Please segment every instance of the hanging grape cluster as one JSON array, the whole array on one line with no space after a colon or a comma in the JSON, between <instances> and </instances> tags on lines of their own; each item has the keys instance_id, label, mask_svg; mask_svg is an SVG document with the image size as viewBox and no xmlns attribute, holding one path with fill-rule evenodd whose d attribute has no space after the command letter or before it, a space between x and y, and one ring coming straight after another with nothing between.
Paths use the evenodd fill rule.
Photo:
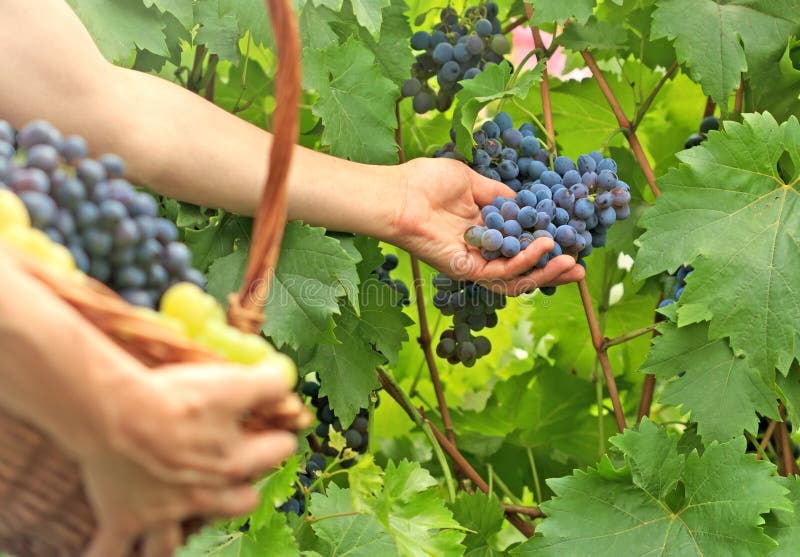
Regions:
<instances>
[{"instance_id":1,"label":"hanging grape cluster","mask_svg":"<svg viewBox=\"0 0 800 557\"><path fill-rule=\"evenodd\" d=\"M361 409L352 423L346 429L331 408L327 396L320 397L320 382L306 381L302 387L302 393L311 398L311 404L317 409L316 413L319 423L315 430L315 434L321 441L321 450L323 454L333 457L340 453L330 445L329 440L331 430L341 433L346 441L346 447L358 453L363 454L368 450L369 444L368 430L369 426L369 413L367 409ZM352 462L344 461L342 465L351 464Z\"/></svg>"},{"instance_id":2,"label":"hanging grape cluster","mask_svg":"<svg viewBox=\"0 0 800 557\"><path fill-rule=\"evenodd\" d=\"M402 87L402 96L413 97L412 105L415 111L422 114L434 109L445 111L451 106L456 92L460 89L459 80L475 78L488 64L502 63L504 55L510 52L510 43L503 34L498 16L499 6L494 2L487 2L480 5L468 8L462 17L453 7L444 8L440 15L440 22L435 25L431 32L423 31L416 32L411 38L411 47L417 51L421 51L411 69L411 78L405 81ZM431 83L435 79L438 92Z\"/></svg>"},{"instance_id":3,"label":"hanging grape cluster","mask_svg":"<svg viewBox=\"0 0 800 557\"><path fill-rule=\"evenodd\" d=\"M410 292L407 286L401 279L391 279L391 272L397 268L399 261L396 255L392 254L386 254L383 263L372 272L377 276L379 281L385 284L395 291L399 296L398 305L407 306L410 304Z\"/></svg>"},{"instance_id":4,"label":"hanging grape cluster","mask_svg":"<svg viewBox=\"0 0 800 557\"><path fill-rule=\"evenodd\" d=\"M65 137L49 123L40 120L32 122L17 132L5 121L0 121L0 188L11 190L19 196L29 212L33 226L47 234L52 240L68 249L80 270L113 288L131 304L155 308L168 286L183 281L205 286L203 274L192 268L191 251L182 243L178 242L178 230L170 220L158 217L158 205L150 194L138 191L124 178L125 164L119 156L109 154L93 159L88 157L87 144L83 138L73 135Z\"/></svg>"},{"instance_id":5,"label":"hanging grape cluster","mask_svg":"<svg viewBox=\"0 0 800 557\"><path fill-rule=\"evenodd\" d=\"M498 322L497 310L506 306L506 296L489 290L477 284L467 281L454 280L440 273L434 279L433 284L438 289L433 298L433 304L444 316L453 316L453 326L441 333L436 349L437 356L448 360L452 364L460 363L471 368L478 359L490 353L492 344L487 337L472 335L486 328L494 328Z\"/></svg>"}]
</instances>

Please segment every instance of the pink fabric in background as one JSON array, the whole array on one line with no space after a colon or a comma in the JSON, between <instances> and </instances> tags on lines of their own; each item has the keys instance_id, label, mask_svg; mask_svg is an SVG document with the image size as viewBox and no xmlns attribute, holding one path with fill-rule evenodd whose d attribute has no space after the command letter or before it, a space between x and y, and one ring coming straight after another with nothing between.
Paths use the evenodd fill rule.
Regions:
<instances>
[{"instance_id":1,"label":"pink fabric in background","mask_svg":"<svg viewBox=\"0 0 800 557\"><path fill-rule=\"evenodd\" d=\"M547 65L548 72L553 76L563 80L575 79L580 80L592 76L588 68L576 69L564 74L566 63L566 56L563 51L563 48L559 47L549 59ZM515 67L521 63L523 59L534 47L534 43L529 27L519 26L512 30L512 50L510 56L511 60ZM553 35L542 31L541 34L545 47L549 47L553 39ZM538 61L536 56L533 56L526 62L525 67L530 69L535 67Z\"/></svg>"}]
</instances>

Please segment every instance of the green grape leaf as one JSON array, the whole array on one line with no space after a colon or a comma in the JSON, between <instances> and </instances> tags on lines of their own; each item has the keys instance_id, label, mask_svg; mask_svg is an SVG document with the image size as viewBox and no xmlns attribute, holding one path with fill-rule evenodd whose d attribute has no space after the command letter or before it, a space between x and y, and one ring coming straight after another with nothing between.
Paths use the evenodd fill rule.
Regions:
<instances>
[{"instance_id":1,"label":"green grape leaf","mask_svg":"<svg viewBox=\"0 0 800 557\"><path fill-rule=\"evenodd\" d=\"M409 69L416 60L410 48L409 39L412 33L405 13L407 6L403 0L392 0L390 5L383 10L383 21L380 31L380 36L376 41L363 27L360 36L362 41L372 52L384 76L390 79L399 86L410 77Z\"/></svg>"},{"instance_id":2,"label":"green grape leaf","mask_svg":"<svg viewBox=\"0 0 800 557\"><path fill-rule=\"evenodd\" d=\"M678 58L685 62L693 79L701 83L704 92L719 104L726 105L729 97L739 86L741 74L752 68L765 64L776 63L786 46L786 38L797 31L800 21L800 2L796 0L744 0L733 2L710 0L659 0L657 9L653 15L652 38L656 39L664 37L674 39Z\"/></svg>"},{"instance_id":3,"label":"green grape leaf","mask_svg":"<svg viewBox=\"0 0 800 557\"><path fill-rule=\"evenodd\" d=\"M796 476L775 478L777 482L789 491L788 497L792 504L793 511L775 509L767 517L764 529L767 534L778 542L778 546L769 553L769 557L794 557L800 540L800 477Z\"/></svg>"},{"instance_id":4,"label":"green grape leaf","mask_svg":"<svg viewBox=\"0 0 800 557\"><path fill-rule=\"evenodd\" d=\"M222 214L211 217L207 225L200 229L185 229L185 243L192 250L193 258L193 266L201 271L206 272L214 261L233 252L236 242L241 238L249 239L252 227L252 219L236 216L229 213Z\"/></svg>"},{"instance_id":5,"label":"green grape leaf","mask_svg":"<svg viewBox=\"0 0 800 557\"><path fill-rule=\"evenodd\" d=\"M367 509L369 501L377 495L383 487L383 471L374 461L374 456L368 453L361 456L356 464L348 469L348 482L351 494L353 507L360 511Z\"/></svg>"},{"instance_id":6,"label":"green grape leaf","mask_svg":"<svg viewBox=\"0 0 800 557\"><path fill-rule=\"evenodd\" d=\"M378 38L380 33L383 16L382 9L391 5L391 0L351 0L352 9L360 25L369 31L374 37Z\"/></svg>"},{"instance_id":7,"label":"green grape leaf","mask_svg":"<svg viewBox=\"0 0 800 557\"><path fill-rule=\"evenodd\" d=\"M614 51L626 47L628 40L628 35L622 27L608 22L591 18L584 25L572 24L566 27L561 35L557 39L560 44L569 49L577 51L586 50Z\"/></svg>"},{"instance_id":8,"label":"green grape leaf","mask_svg":"<svg viewBox=\"0 0 800 557\"><path fill-rule=\"evenodd\" d=\"M636 432L630 431L611 440L623 453L625 466L616 469L606 456L596 468L575 472L572 476L547 480L557 497L542 504L542 509L548 516L537 529L537 536L512 551L515 556L536 556L591 555L595 557L626 555L670 555L716 557L741 557L764 554L776 545L759 526L763 523L762 515L773 509L791 509L783 488L773 479L774 465L755 460L755 455L744 453L744 438L723 444L711 443L701 456L694 452L685 456L678 453L676 440L645 418ZM657 465L658 459L665 459L666 467L660 471Z\"/></svg>"},{"instance_id":9,"label":"green grape leaf","mask_svg":"<svg viewBox=\"0 0 800 557\"><path fill-rule=\"evenodd\" d=\"M591 408L596 399L595 387L591 382L553 368L544 368L535 372L515 376L494 386L491 396L481 411L466 411L459 419L459 428L466 443L470 441L469 435L478 435L478 445L485 445L486 437L505 438L506 442L529 448L544 448L548 452L566 456L581 464L593 462L597 455L598 435L596 426L598 418L592 414Z\"/></svg>"},{"instance_id":10,"label":"green grape leaf","mask_svg":"<svg viewBox=\"0 0 800 557\"><path fill-rule=\"evenodd\" d=\"M685 164L667 174L659 182L664 193L638 223L647 230L639 239L641 246L634 268L634 276L641 279L666 270L674 271L680 264L691 263L695 269L689 276L678 314L679 326L710 319L709 337L713 339L729 337L731 346L737 354L747 354L758 368L777 367L785 374L793 360L800 357L800 297L793 277L800 266L797 231L800 226L800 194L797 183L797 171L800 167L800 123L793 117L781 126L768 114L745 114L744 123L725 122L725 133L712 132L704 144L678 155Z\"/></svg>"},{"instance_id":11,"label":"green grape leaf","mask_svg":"<svg viewBox=\"0 0 800 557\"><path fill-rule=\"evenodd\" d=\"M330 484L325 495L314 493L311 499L310 509L316 519L311 526L316 535L330 544L328 555L339 555L351 557L375 557L375 555L399 556L395 543L376 518L367 513L339 516L358 512L353 506L349 489L343 489L335 484Z\"/></svg>"},{"instance_id":12,"label":"green grape leaf","mask_svg":"<svg viewBox=\"0 0 800 557\"><path fill-rule=\"evenodd\" d=\"M397 149L393 135L396 122L394 111L394 102L398 92L398 87L382 75L373 54L355 39L351 38L342 45L332 45L324 50L304 49L304 76L305 86L315 90L320 97L311 110L323 120L322 144L330 147L332 155L368 163L397 163Z\"/></svg>"},{"instance_id":13,"label":"green grape leaf","mask_svg":"<svg viewBox=\"0 0 800 557\"><path fill-rule=\"evenodd\" d=\"M217 0L219 3L219 9L221 13L230 14L237 20L238 24L239 36L243 36L249 30L256 45L271 46L272 40L272 30L269 17L264 0Z\"/></svg>"},{"instance_id":14,"label":"green grape leaf","mask_svg":"<svg viewBox=\"0 0 800 557\"><path fill-rule=\"evenodd\" d=\"M260 530L269 524L278 507L287 501L295 491L295 485L300 467L300 459L299 455L294 455L285 462L282 467L272 473L259 483L258 487L261 495L261 501L258 507L252 514L250 520L251 529Z\"/></svg>"},{"instance_id":15,"label":"green grape leaf","mask_svg":"<svg viewBox=\"0 0 800 557\"><path fill-rule=\"evenodd\" d=\"M472 557L498 557L505 554L496 547L492 540L495 535L499 533L503 525L504 518L503 509L498 499L492 495L487 495L479 491L471 494L461 493L455 502L451 506L455 519L464 527L470 530L463 543L467 548L465 555Z\"/></svg>"},{"instance_id":16,"label":"green grape leaf","mask_svg":"<svg viewBox=\"0 0 800 557\"><path fill-rule=\"evenodd\" d=\"M228 532L219 528L208 528L189 538L187 545L176 552L175 557L262 557L266 555L273 557L298 557L299 549L293 533L286 523L286 516L282 513L274 513L268 522L260 530L254 530L244 533L238 531Z\"/></svg>"},{"instance_id":17,"label":"green grape leaf","mask_svg":"<svg viewBox=\"0 0 800 557\"><path fill-rule=\"evenodd\" d=\"M333 315L340 313L338 298L345 296L350 289L343 285L358 285L359 280L353 259L344 251L337 240L325 236L324 229L306 226L297 222L289 222L286 227L278 266L272 281L266 309L266 320L262 330L279 347L286 345L296 348L303 346L312 348L320 343L337 342L333 331ZM239 289L243 280L249 246L243 241L234 252L217 260L210 266L208 274L208 291L226 305L228 294Z\"/></svg>"},{"instance_id":18,"label":"green grape leaf","mask_svg":"<svg viewBox=\"0 0 800 557\"><path fill-rule=\"evenodd\" d=\"M321 393L329 398L331 408L343 424L351 424L360 409L369 407L369 393L379 387L375 371L376 367L384 362L384 358L374 350L370 342L362 337L360 329L361 324L357 316L348 308L344 308L341 315L336 320L335 336L338 344L320 344L316 348L311 359L301 366L303 373L318 372L321 382Z\"/></svg>"},{"instance_id":19,"label":"green grape leaf","mask_svg":"<svg viewBox=\"0 0 800 557\"><path fill-rule=\"evenodd\" d=\"M378 483L371 481L372 496L362 490L358 499L364 510L354 508L354 498L349 489L343 489L334 484L330 484L325 495L312 494L310 510L315 519L311 527L319 537L332 545L329 555L354 555L372 557L377 553L401 557L447 557L464 555L464 548L460 543L464 536L459 525L436 492L437 481L418 464L403 461L398 465L389 462L384 472L383 490ZM374 471L368 473L374 478Z\"/></svg>"},{"instance_id":20,"label":"green grape leaf","mask_svg":"<svg viewBox=\"0 0 800 557\"><path fill-rule=\"evenodd\" d=\"M571 19L581 23L585 22L592 14L596 4L595 0L530 0L525 3L532 4L533 10L532 24L536 25L553 22L563 23Z\"/></svg>"},{"instance_id":21,"label":"green grape leaf","mask_svg":"<svg viewBox=\"0 0 800 557\"><path fill-rule=\"evenodd\" d=\"M309 48L322 50L334 43L338 42L338 38L331 25L338 22L339 20L336 14L324 8L315 7L310 3L306 3L299 15L299 20L301 40L303 49Z\"/></svg>"},{"instance_id":22,"label":"green grape leaf","mask_svg":"<svg viewBox=\"0 0 800 557\"><path fill-rule=\"evenodd\" d=\"M195 36L195 43L205 45L211 54L215 54L222 60L227 60L238 63L240 56L240 51L238 43L240 36L238 21L235 16L220 9L218 0L201 0L194 5L194 13L195 21L200 24Z\"/></svg>"},{"instance_id":23,"label":"green grape leaf","mask_svg":"<svg viewBox=\"0 0 800 557\"><path fill-rule=\"evenodd\" d=\"M144 0L144 5L148 7L154 5L162 12L169 12L187 29L191 28L194 24L193 4L193 0Z\"/></svg>"},{"instance_id":24,"label":"green grape leaf","mask_svg":"<svg viewBox=\"0 0 800 557\"><path fill-rule=\"evenodd\" d=\"M663 403L679 405L686 411L691 411L693 421L697 422L699 433L707 444L711 440L723 441L742 435L743 429L755 433L759 430L757 413L779 420L774 383L775 375L774 368L762 371L755 369L749 359L736 357L725 339L708 340L708 324L701 323L679 328L669 322L659 326L660 336L653 340L654 346L642 368L642 372L655 374L658 379L675 378L667 384L659 400ZM681 372L686 372L683 377L677 375Z\"/></svg>"},{"instance_id":25,"label":"green grape leaf","mask_svg":"<svg viewBox=\"0 0 800 557\"><path fill-rule=\"evenodd\" d=\"M768 110L777 120L782 121L800 112L800 68L796 67L791 55L791 50L800 47L800 42L796 40L790 40L780 58L768 64L761 64L748 70L748 82L750 86L751 94L747 104L753 111Z\"/></svg>"},{"instance_id":26,"label":"green grape leaf","mask_svg":"<svg viewBox=\"0 0 800 557\"><path fill-rule=\"evenodd\" d=\"M413 322L402 310L398 305L398 294L393 290L373 277L363 282L361 286L360 299L362 306L357 332L358 336L374 345L376 350L382 353L390 364L396 364L403 343L409 339L407 329Z\"/></svg>"},{"instance_id":27,"label":"green grape leaf","mask_svg":"<svg viewBox=\"0 0 800 557\"><path fill-rule=\"evenodd\" d=\"M124 2L108 2L101 0L67 0L88 30L100 50L107 59L113 62L124 62L136 48L147 50L155 55L164 56L169 55L163 30L164 25L163 17L156 8L146 7L142 0L131 0Z\"/></svg>"},{"instance_id":28,"label":"green grape leaf","mask_svg":"<svg viewBox=\"0 0 800 557\"><path fill-rule=\"evenodd\" d=\"M396 465L390 461L385 470L384 489L375 502L375 515L384 527L393 537L397 545L399 554L408 557L426 557L433 554L439 557L462 556L465 548L460 543L465 536L462 529L435 490L438 483L421 465L403 460Z\"/></svg>"},{"instance_id":29,"label":"green grape leaf","mask_svg":"<svg viewBox=\"0 0 800 557\"><path fill-rule=\"evenodd\" d=\"M453 127L456 133L457 150L471 158L473 140L472 133L478 114L482 108L491 102L514 97L521 99L525 98L533 85L541 80L544 65L539 64L533 70L524 72L512 83L512 75L510 65L505 61L500 64L487 64L482 72L472 79L460 81L462 88L456 95L457 103L453 117Z\"/></svg>"}]
</instances>

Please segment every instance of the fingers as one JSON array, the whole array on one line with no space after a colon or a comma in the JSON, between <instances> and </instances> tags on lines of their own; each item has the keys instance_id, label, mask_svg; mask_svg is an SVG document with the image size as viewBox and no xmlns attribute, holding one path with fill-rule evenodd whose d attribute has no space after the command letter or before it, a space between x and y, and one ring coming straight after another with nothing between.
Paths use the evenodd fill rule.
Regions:
<instances>
[{"instance_id":1,"label":"fingers","mask_svg":"<svg viewBox=\"0 0 800 557\"><path fill-rule=\"evenodd\" d=\"M230 478L236 481L244 481L263 476L267 471L273 468L292 455L297 448L297 438L292 434L281 431L268 431L268 432L248 434L237 445L224 465L224 471Z\"/></svg>"},{"instance_id":2,"label":"fingers","mask_svg":"<svg viewBox=\"0 0 800 557\"><path fill-rule=\"evenodd\" d=\"M513 296L531 292L537 288L544 286L558 286L579 280L585 276L585 271L583 267L577 264L571 256L563 255L551 260L543 269L536 269L529 274L510 280L498 285L503 290L498 290L508 295Z\"/></svg>"},{"instance_id":3,"label":"fingers","mask_svg":"<svg viewBox=\"0 0 800 557\"><path fill-rule=\"evenodd\" d=\"M142 557L172 557L177 549L182 545L182 531L178 523L170 523L158 527L145 534L142 545Z\"/></svg>"},{"instance_id":4,"label":"fingers","mask_svg":"<svg viewBox=\"0 0 800 557\"><path fill-rule=\"evenodd\" d=\"M122 535L116 530L106 527L101 523L98 529L83 557L127 557L134 539Z\"/></svg>"},{"instance_id":5,"label":"fingers","mask_svg":"<svg viewBox=\"0 0 800 557\"><path fill-rule=\"evenodd\" d=\"M473 175L473 196L478 205L482 207L491 204L497 196L506 197L510 199L514 199L516 194L513 190L501 182L484 177L470 170Z\"/></svg>"},{"instance_id":6,"label":"fingers","mask_svg":"<svg viewBox=\"0 0 800 557\"><path fill-rule=\"evenodd\" d=\"M239 516L250 513L258 506L260 499L259 491L250 485L239 485L222 491L212 489L198 488L193 491L179 519L194 516L214 517L225 518Z\"/></svg>"}]
</instances>

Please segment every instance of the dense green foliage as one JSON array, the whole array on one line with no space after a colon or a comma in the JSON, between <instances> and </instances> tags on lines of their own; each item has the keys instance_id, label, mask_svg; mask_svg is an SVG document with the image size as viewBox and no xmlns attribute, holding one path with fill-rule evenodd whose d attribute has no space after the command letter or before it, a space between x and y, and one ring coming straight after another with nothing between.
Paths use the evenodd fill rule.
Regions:
<instances>
[{"instance_id":1,"label":"dense green foliage","mask_svg":"<svg viewBox=\"0 0 800 557\"><path fill-rule=\"evenodd\" d=\"M530 295L508 302L500 327L488 333L494 350L471 369L437 360L460 450L491 487L492 494L451 493L452 479L438 446L384 393L370 425L370 454L342 472L334 461L308 494L308 515L300 517L275 511L293 494L302 454L263 482L264 503L242 530L245 520L209 529L192 539L180 556L384 555L792 555L796 546L800 489L795 478L779 478L776 467L782 449L775 433L764 451L773 464L756 460L751 442L761 436L759 416L780 420L779 399L796 424L800 410L800 197L800 44L800 0L533 0L533 23L558 34L566 72L586 66L580 50L591 52L635 130L664 194L656 200L616 118L594 79L550 81L558 153L573 157L599 148L614 158L631 189L631 218L614 226L605 245L588 259L587 283L603 336L613 338L652 325L660 297L670 297L679 265L693 265L682 299L660 311L667 316L655 340L650 333L607 348L629 430L617 436L613 411L576 285L561 287L555 296ZM452 125L460 151L471 153L471 133L479 114L506 110L518 121L543 122L542 64L510 74L506 65L492 65L458 91L450 111L417 116L407 98L394 110L414 57L408 41L414 31L431 28L446 3L427 0L296 0L303 44L304 91L300 143L339 157L380 165L400 162L394 132L400 125L407 158L429 156L447 140ZM371 273L383 260L379 244L370 238L334 234L296 222L288 225L268 307L264 334L295 359L303 373L316 372L332 408L344 424L375 403L369 394L379 386L375 368L384 365L417 406L440 425L435 395L417 338L420 331L415 307L401 308ZM262 0L69 0L111 61L162 76L203 95L240 117L269 129L276 63ZM244 271L251 220L228 213L167 201L168 209L209 280L209 291L222 300L239 285ZM537 535L528 541L504 519L502 504L540 505L548 517L536 520ZM724 125L699 146L683 152L683 143L703 118L707 96L716 103ZM433 270L423 267L421 278L433 337L446 325L431 305ZM646 373L657 377L650 420L635 424ZM499 2L502 25L526 16L523 1ZM408 255L402 254L393 276L412 284ZM741 112L733 103L743 82ZM382 287L386 296L366 295Z\"/></svg>"}]
</instances>

